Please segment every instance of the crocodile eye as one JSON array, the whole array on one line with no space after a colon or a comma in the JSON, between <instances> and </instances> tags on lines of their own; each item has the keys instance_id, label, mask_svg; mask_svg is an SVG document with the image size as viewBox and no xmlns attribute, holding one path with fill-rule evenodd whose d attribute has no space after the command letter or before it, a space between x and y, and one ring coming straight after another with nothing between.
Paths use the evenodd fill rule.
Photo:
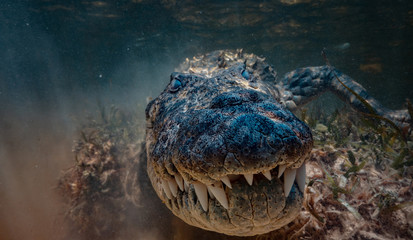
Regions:
<instances>
[{"instance_id":1,"label":"crocodile eye","mask_svg":"<svg viewBox=\"0 0 413 240\"><path fill-rule=\"evenodd\" d=\"M182 84L180 80L175 78L173 79L172 79L170 83L169 90L171 92L175 92L179 90L181 88Z\"/></svg>"},{"instance_id":2,"label":"crocodile eye","mask_svg":"<svg viewBox=\"0 0 413 240\"><path fill-rule=\"evenodd\" d=\"M242 74L243 77L247 80L249 80L250 76L248 72L249 71L243 70L241 74Z\"/></svg>"}]
</instances>

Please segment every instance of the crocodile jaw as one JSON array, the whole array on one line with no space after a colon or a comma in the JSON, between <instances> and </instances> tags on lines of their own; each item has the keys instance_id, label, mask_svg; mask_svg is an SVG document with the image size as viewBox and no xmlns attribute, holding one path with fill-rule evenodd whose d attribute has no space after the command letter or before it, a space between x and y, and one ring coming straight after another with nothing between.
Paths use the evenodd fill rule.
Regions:
<instances>
[{"instance_id":1,"label":"crocodile jaw","mask_svg":"<svg viewBox=\"0 0 413 240\"><path fill-rule=\"evenodd\" d=\"M239 175L230 175L213 184L205 184L199 181L189 182L177 174L167 179L156 176L148 161L148 170L152 184L158 195L169 209L177 216L187 223L204 229L229 235L244 236L251 236L266 233L280 228L295 219L299 212L303 201L305 182L305 162L297 169L279 166L265 173L251 174L252 182L249 174Z\"/></svg>"}]
</instances>

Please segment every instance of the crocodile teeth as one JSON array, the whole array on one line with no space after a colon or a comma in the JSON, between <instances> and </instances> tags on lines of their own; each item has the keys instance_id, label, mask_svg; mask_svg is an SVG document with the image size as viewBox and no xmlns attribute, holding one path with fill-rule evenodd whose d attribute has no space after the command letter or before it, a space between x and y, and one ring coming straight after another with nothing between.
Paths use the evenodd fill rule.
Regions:
<instances>
[{"instance_id":1,"label":"crocodile teeth","mask_svg":"<svg viewBox=\"0 0 413 240\"><path fill-rule=\"evenodd\" d=\"M284 173L284 189L285 197L288 197L291 189L293 185L295 179L296 173L296 169L286 169Z\"/></svg>"},{"instance_id":2,"label":"crocodile teeth","mask_svg":"<svg viewBox=\"0 0 413 240\"><path fill-rule=\"evenodd\" d=\"M168 184L170 189L173 196L176 197L177 195L178 190L178 186L176 182L177 181L175 181L171 179L172 180L168 180Z\"/></svg>"},{"instance_id":3,"label":"crocodile teeth","mask_svg":"<svg viewBox=\"0 0 413 240\"><path fill-rule=\"evenodd\" d=\"M232 189L232 186L229 178L227 177L229 176L224 176L221 180L223 183L231 189Z\"/></svg>"},{"instance_id":4,"label":"crocodile teeth","mask_svg":"<svg viewBox=\"0 0 413 240\"><path fill-rule=\"evenodd\" d=\"M215 197L222 206L226 209L228 209L228 200L226 196L226 194L223 188L212 186L207 186L210 191Z\"/></svg>"},{"instance_id":5,"label":"crocodile teeth","mask_svg":"<svg viewBox=\"0 0 413 240\"><path fill-rule=\"evenodd\" d=\"M209 195L211 199L215 199L215 197L211 190L209 186L207 184L208 195Z\"/></svg>"},{"instance_id":6,"label":"crocodile teeth","mask_svg":"<svg viewBox=\"0 0 413 240\"><path fill-rule=\"evenodd\" d=\"M187 193L189 190L189 186L188 182L184 179L184 188Z\"/></svg>"},{"instance_id":7,"label":"crocodile teeth","mask_svg":"<svg viewBox=\"0 0 413 240\"><path fill-rule=\"evenodd\" d=\"M183 191L184 191L184 189L183 178L179 175L174 175L176 183L178 184L180 190Z\"/></svg>"},{"instance_id":8,"label":"crocodile teeth","mask_svg":"<svg viewBox=\"0 0 413 240\"><path fill-rule=\"evenodd\" d=\"M250 186L253 184L253 174L243 174L246 180Z\"/></svg>"},{"instance_id":9,"label":"crocodile teeth","mask_svg":"<svg viewBox=\"0 0 413 240\"><path fill-rule=\"evenodd\" d=\"M303 192L304 192L305 188L306 176L306 166L304 162L297 170L296 175L296 181L298 185L300 191Z\"/></svg>"},{"instance_id":10,"label":"crocodile teeth","mask_svg":"<svg viewBox=\"0 0 413 240\"><path fill-rule=\"evenodd\" d=\"M270 182L272 179L272 177L270 171L263 171L262 173Z\"/></svg>"},{"instance_id":11,"label":"crocodile teeth","mask_svg":"<svg viewBox=\"0 0 413 240\"><path fill-rule=\"evenodd\" d=\"M165 193L169 200L170 199L172 198L172 194L170 190L169 185L167 181L167 180L162 179L161 181L162 183L162 187Z\"/></svg>"},{"instance_id":12,"label":"crocodile teeth","mask_svg":"<svg viewBox=\"0 0 413 240\"><path fill-rule=\"evenodd\" d=\"M286 168L286 165L280 165L279 168L278 177L279 179L285 170Z\"/></svg>"},{"instance_id":13,"label":"crocodile teeth","mask_svg":"<svg viewBox=\"0 0 413 240\"><path fill-rule=\"evenodd\" d=\"M207 189L206 185L203 184L199 182L194 182L196 183L193 183L195 190L195 192L199 200L201 205L204 210L204 211L208 211L208 198Z\"/></svg>"}]
</instances>

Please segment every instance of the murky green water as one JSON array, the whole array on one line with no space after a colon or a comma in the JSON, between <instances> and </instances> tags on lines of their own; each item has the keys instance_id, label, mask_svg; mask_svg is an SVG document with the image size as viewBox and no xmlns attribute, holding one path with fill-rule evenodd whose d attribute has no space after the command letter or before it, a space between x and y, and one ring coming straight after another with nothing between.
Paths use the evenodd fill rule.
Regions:
<instances>
[{"instance_id":1,"label":"murky green water","mask_svg":"<svg viewBox=\"0 0 413 240\"><path fill-rule=\"evenodd\" d=\"M408 0L391 1L381 0L358 1L354 0L319 1L305 0L252 1L176 1L172 0L154 1L139 0L109 1L67 1L38 0L34 1L1 1L0 7L0 239L44 239L54 232L62 215L58 199L52 192L60 171L71 164L73 157L70 152L72 140L78 121L94 110L98 101L108 104L116 104L130 109L137 106L144 107L147 96L155 96L163 89L175 67L187 57L217 49L238 48L266 57L275 67L280 75L299 67L325 64L319 52L326 47L332 64L364 85L371 94L385 105L392 108L402 108L405 98L413 98L413 2Z\"/></svg>"}]
</instances>

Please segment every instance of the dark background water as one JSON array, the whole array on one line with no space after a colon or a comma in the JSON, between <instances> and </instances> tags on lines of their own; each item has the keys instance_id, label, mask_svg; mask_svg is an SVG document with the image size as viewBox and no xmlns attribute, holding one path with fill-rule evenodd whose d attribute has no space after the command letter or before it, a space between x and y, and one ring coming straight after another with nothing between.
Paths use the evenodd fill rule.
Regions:
<instances>
[{"instance_id":1,"label":"dark background water","mask_svg":"<svg viewBox=\"0 0 413 240\"><path fill-rule=\"evenodd\" d=\"M109 1L54 1L50 0L16 1L0 1L0 239L46 239L56 228L56 224L62 216L58 199L54 194L53 189L61 169L70 166L73 160L70 150L77 122L90 112L94 112L98 101L108 104L115 104L128 109L136 108L143 109L147 96L155 96L163 89L175 67L186 58L201 53L218 49L237 48L263 56L276 68L280 75L299 67L325 64L319 52L326 47L332 64L361 83L375 97L385 105L392 108L402 108L405 98L413 98L413 1L368 0L362 1L353 0L317 1L308 0L244 1L176 1L172 0L152 1L139 0Z\"/></svg>"}]
</instances>

